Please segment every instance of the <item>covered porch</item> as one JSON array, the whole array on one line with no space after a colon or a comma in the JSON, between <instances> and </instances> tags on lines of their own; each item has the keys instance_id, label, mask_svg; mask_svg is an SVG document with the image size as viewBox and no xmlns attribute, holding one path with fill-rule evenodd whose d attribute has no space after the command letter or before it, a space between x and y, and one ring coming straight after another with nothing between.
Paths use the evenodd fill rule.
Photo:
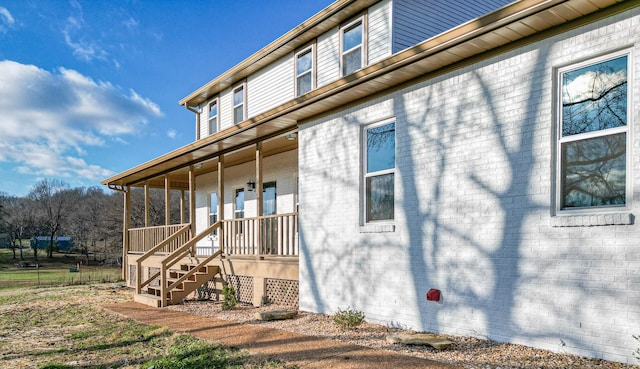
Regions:
<instances>
[{"instance_id":1,"label":"covered porch","mask_svg":"<svg viewBox=\"0 0 640 369\"><path fill-rule=\"evenodd\" d=\"M287 131L229 150L199 157L182 155L182 161L193 160L167 169L165 164L141 170L147 174L144 178L139 171L117 182L106 180L109 187L124 194L123 235L123 276L129 287L136 288L135 301L160 307L181 302L187 296L218 299L223 285L234 286L239 301L260 305L269 302L288 305L297 305L298 257L297 170L297 143L295 132ZM150 191L161 191L164 196L164 224L152 224L150 213ZM144 211L144 226L132 227L132 211L136 210L132 204L132 191L144 194ZM177 209L180 222L175 222Z\"/></svg>"}]
</instances>

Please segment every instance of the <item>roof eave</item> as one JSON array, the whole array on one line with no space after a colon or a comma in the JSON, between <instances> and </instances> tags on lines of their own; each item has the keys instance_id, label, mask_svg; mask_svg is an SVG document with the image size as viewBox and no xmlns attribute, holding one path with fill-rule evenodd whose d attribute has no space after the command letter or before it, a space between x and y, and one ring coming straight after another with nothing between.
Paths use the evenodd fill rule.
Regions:
<instances>
[{"instance_id":1,"label":"roof eave","mask_svg":"<svg viewBox=\"0 0 640 369\"><path fill-rule=\"evenodd\" d=\"M285 123L276 127L282 131L296 128L296 123L318 115L324 106L330 106L325 111L331 110L343 105L383 91L416 78L425 73L441 70L466 58L470 58L494 49L519 42L558 26L558 24L534 31L515 40L505 40L503 44L483 50L484 43L483 38L533 18L539 19L558 11L564 7L585 2L581 0L525 0L509 5L497 11L469 22L394 55L380 62L365 68L351 75L333 82L240 124L190 144L119 174L104 180L101 184L123 186L138 182L126 179L142 171L149 171L149 176L160 173L152 169L163 163L178 169L203 159L201 154L199 158L196 152L212 145L216 145L269 123L284 119ZM617 7L611 8L619 1L613 0L592 0L588 3L597 7L590 14L607 7L614 9L610 12L622 11L639 5L634 2L620 2ZM564 20L555 19L561 24L571 22L582 17L586 22L595 20L583 14ZM340 104L334 105L330 104L330 99L339 100Z\"/></svg>"}]
</instances>

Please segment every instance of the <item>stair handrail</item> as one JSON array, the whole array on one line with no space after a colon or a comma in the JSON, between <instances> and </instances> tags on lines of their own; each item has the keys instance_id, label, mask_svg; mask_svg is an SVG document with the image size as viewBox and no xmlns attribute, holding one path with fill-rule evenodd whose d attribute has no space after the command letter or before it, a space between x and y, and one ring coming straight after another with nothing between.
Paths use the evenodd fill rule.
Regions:
<instances>
[{"instance_id":1,"label":"stair handrail","mask_svg":"<svg viewBox=\"0 0 640 369\"><path fill-rule=\"evenodd\" d=\"M185 255L189 252L196 243L220 227L221 221L217 221L203 231L192 238L183 245L165 257L161 262L161 287L161 308L166 306L167 293L169 290L167 283L167 270L174 265ZM208 258L207 262L213 259L213 255L217 256L221 255L221 250L219 250ZM175 283L171 287L175 289Z\"/></svg>"},{"instance_id":2,"label":"stair handrail","mask_svg":"<svg viewBox=\"0 0 640 369\"><path fill-rule=\"evenodd\" d=\"M170 242L179 237L184 233L189 232L191 225L186 223L184 226L164 240L160 242L155 246L146 252L136 260L137 267L136 270L137 276L136 281L137 279L136 293L142 293L142 288L148 284L158 276L150 278L143 282L141 282L142 278L142 262L151 256L164 247Z\"/></svg>"}]
</instances>

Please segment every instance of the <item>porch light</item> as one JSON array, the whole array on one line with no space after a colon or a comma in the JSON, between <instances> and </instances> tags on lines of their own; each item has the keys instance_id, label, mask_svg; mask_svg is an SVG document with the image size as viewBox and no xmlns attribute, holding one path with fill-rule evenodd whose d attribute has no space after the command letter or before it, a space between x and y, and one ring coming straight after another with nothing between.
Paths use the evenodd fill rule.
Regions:
<instances>
[{"instance_id":1,"label":"porch light","mask_svg":"<svg viewBox=\"0 0 640 369\"><path fill-rule=\"evenodd\" d=\"M284 136L286 140L292 141L297 139L297 132L292 132L290 133L289 133Z\"/></svg>"},{"instance_id":2,"label":"porch light","mask_svg":"<svg viewBox=\"0 0 640 369\"><path fill-rule=\"evenodd\" d=\"M255 189L255 181L249 180L246 185L247 185L247 190L250 191L254 191Z\"/></svg>"}]
</instances>

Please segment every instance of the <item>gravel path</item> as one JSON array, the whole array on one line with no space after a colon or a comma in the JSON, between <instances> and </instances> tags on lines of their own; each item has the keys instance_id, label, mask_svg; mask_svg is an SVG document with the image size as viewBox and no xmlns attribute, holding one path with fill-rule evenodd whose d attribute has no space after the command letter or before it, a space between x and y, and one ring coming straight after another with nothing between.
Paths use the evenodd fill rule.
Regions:
<instances>
[{"instance_id":1,"label":"gravel path","mask_svg":"<svg viewBox=\"0 0 640 369\"><path fill-rule=\"evenodd\" d=\"M573 368L577 369L628 368L640 369L640 366L623 364L595 359L589 359L567 354L558 354L547 351L514 344L503 344L470 337L442 336L454 342L449 349L438 351L431 348L390 343L385 339L389 334L401 332L403 330L365 322L356 329L349 331L341 331L328 315L300 312L295 319L265 322L254 319L256 312L284 309L287 307L270 306L259 308L238 304L234 310L222 310L220 303L208 301L186 301L179 305L169 306L170 309L242 323L260 325L294 332L302 334L323 337L363 346L381 349L453 364L469 369L510 369L514 368L547 369Z\"/></svg>"}]
</instances>

